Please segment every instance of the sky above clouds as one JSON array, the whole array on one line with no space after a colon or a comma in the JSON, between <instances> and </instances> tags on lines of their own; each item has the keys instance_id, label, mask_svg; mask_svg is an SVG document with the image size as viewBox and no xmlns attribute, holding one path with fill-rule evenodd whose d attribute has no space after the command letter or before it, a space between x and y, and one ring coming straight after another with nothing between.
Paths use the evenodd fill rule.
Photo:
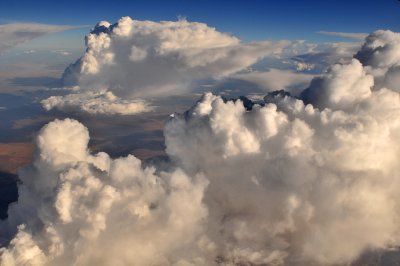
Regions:
<instances>
[{"instance_id":1,"label":"sky above clouds","mask_svg":"<svg viewBox=\"0 0 400 266\"><path fill-rule=\"evenodd\" d=\"M128 15L135 19L160 21L161 20L175 20L178 16L185 17L191 21L206 22L222 31L232 33L245 40L266 39L297 39L320 40L331 40L332 38L316 34L317 31L323 31L367 33L379 29L387 29L398 30L400 23L398 13L400 8L398 1L391 0L379 1L367 0L341 1L278 1L274 2L258 0L248 1L185 1L181 0L167 1L150 1L124 1L102 2L94 1L23 1L1 1L0 6L0 23L8 23L17 21L26 22L34 22L50 24L93 25L100 20L117 21L121 16Z\"/></svg>"}]
</instances>

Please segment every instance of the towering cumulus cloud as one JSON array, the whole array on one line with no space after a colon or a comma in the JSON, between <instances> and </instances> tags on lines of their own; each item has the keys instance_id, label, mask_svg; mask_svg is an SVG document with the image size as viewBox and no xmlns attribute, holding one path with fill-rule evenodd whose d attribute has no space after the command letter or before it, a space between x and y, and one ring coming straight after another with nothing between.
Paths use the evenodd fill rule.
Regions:
<instances>
[{"instance_id":1,"label":"towering cumulus cloud","mask_svg":"<svg viewBox=\"0 0 400 266\"><path fill-rule=\"evenodd\" d=\"M190 22L185 20L156 22L133 20L129 17L123 17L116 23L112 25L107 22L100 22L86 37L87 50L83 57L66 69L63 78L65 85L79 85L84 97L80 97L80 93L71 97L59 97L59 101L46 100L42 103L48 109L55 108L64 109L70 106L79 107L85 111L85 103L77 100L81 98L89 100L87 92L95 93L99 90L108 90L117 96L129 99L141 99L174 93L188 90L193 82L203 79L223 77L244 69L267 55L279 54L288 42L256 42L244 44L236 37L223 33L202 23ZM146 108L130 108L132 113L146 111ZM92 105L92 109L97 106L102 107L102 114L107 109L102 105ZM126 104L136 104L127 102Z\"/></svg>"},{"instance_id":2,"label":"towering cumulus cloud","mask_svg":"<svg viewBox=\"0 0 400 266\"><path fill-rule=\"evenodd\" d=\"M202 231L202 222L206 219L208 211L202 201L204 190L208 183L207 179L200 174L190 177L182 170L178 169L156 174L156 169L151 167L143 168L140 161L132 156L113 160L105 153L90 155L87 149L89 138L87 129L75 120L66 119L62 121L57 120L44 127L37 138L37 155L32 166L23 170L20 175L23 184L20 188L18 204L10 208L10 217L6 224L2 225L3 233L15 231L15 235L6 249L1 249L1 265L167 265L171 262L198 261L205 263L205 258L201 258L200 247L210 245Z\"/></svg>"},{"instance_id":3,"label":"towering cumulus cloud","mask_svg":"<svg viewBox=\"0 0 400 266\"><path fill-rule=\"evenodd\" d=\"M90 154L87 147L89 139L87 128L73 120L54 121L43 128L37 138L37 152L34 163L20 172L19 201L9 209L9 217L1 226L1 235L4 239L1 254L1 265L348 265L366 251L391 248L400 245L400 178L398 160L400 148L400 97L398 88L386 86L385 78L400 65L392 55L399 50L398 33L379 31L370 35L356 58L347 64L332 66L325 75L315 78L298 99L282 91L269 94L259 103L226 100L210 93L205 94L192 108L183 114L172 117L165 127L166 149L171 161L167 167L144 167L134 156L112 159L105 153Z\"/></svg>"}]
</instances>

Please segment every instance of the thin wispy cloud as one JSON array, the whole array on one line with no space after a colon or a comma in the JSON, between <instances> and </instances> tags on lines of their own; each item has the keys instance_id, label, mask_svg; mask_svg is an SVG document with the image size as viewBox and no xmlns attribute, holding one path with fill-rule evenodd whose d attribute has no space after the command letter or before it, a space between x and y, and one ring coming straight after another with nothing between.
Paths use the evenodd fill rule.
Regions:
<instances>
[{"instance_id":1,"label":"thin wispy cloud","mask_svg":"<svg viewBox=\"0 0 400 266\"><path fill-rule=\"evenodd\" d=\"M365 36L366 38L368 34L366 33L360 33L342 32L324 31L320 31L316 32L316 33L324 35L339 37L348 38L350 39L361 40L365 39Z\"/></svg>"},{"instance_id":2,"label":"thin wispy cloud","mask_svg":"<svg viewBox=\"0 0 400 266\"><path fill-rule=\"evenodd\" d=\"M35 23L9 23L7 24L0 25L0 52L14 47L19 44L21 44L33 39L52 33L64 31L83 27L85 26L60 25L43 24Z\"/></svg>"},{"instance_id":3,"label":"thin wispy cloud","mask_svg":"<svg viewBox=\"0 0 400 266\"><path fill-rule=\"evenodd\" d=\"M71 55L71 52L64 50L60 49L62 50L52 50L51 53L60 55L65 56Z\"/></svg>"}]
</instances>

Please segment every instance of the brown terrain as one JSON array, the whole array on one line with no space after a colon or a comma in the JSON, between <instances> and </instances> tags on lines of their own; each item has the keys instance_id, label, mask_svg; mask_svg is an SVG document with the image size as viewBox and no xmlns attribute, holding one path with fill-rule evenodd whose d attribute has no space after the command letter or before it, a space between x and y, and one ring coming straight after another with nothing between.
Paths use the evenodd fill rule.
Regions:
<instances>
[{"instance_id":1,"label":"brown terrain","mask_svg":"<svg viewBox=\"0 0 400 266\"><path fill-rule=\"evenodd\" d=\"M133 155L143 161L144 160L153 159L151 158L166 156L166 155L165 151L161 150L140 149L136 149L132 151L132 153Z\"/></svg>"},{"instance_id":2,"label":"brown terrain","mask_svg":"<svg viewBox=\"0 0 400 266\"><path fill-rule=\"evenodd\" d=\"M32 158L34 149L34 145L31 143L0 143L0 171L5 173L16 174L18 167L28 164L32 161Z\"/></svg>"}]
</instances>

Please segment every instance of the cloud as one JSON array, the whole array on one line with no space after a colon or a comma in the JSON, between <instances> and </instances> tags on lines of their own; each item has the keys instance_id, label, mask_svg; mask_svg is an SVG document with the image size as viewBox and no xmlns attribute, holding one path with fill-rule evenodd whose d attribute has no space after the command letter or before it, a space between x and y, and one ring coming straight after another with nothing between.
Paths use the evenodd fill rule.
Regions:
<instances>
[{"instance_id":1,"label":"cloud","mask_svg":"<svg viewBox=\"0 0 400 266\"><path fill-rule=\"evenodd\" d=\"M72 112L78 110L80 110L93 115L95 114L118 115L131 115L143 112L148 112L155 109L146 102L138 100L124 100L114 95L111 91L103 90L98 91L87 91L81 92L77 91L71 94L67 94L66 96L52 96L41 101L43 108L48 111L55 108L67 112Z\"/></svg>"},{"instance_id":2,"label":"cloud","mask_svg":"<svg viewBox=\"0 0 400 266\"><path fill-rule=\"evenodd\" d=\"M213 77L216 78L226 76L246 68L267 55L279 54L288 43L284 42L273 43L268 41L243 44L234 36L219 32L203 23L189 22L185 20L156 22L132 20L128 17L123 17L114 25L104 22L99 23L86 38L87 51L81 59L65 71L64 81L76 81L84 88L88 85L101 83L118 94L143 97L156 95L173 90L181 91L190 84L193 80Z\"/></svg>"},{"instance_id":3,"label":"cloud","mask_svg":"<svg viewBox=\"0 0 400 266\"><path fill-rule=\"evenodd\" d=\"M268 71L254 71L247 73L240 73L233 76L234 78L247 81L256 84L265 91L285 90L290 92L294 95L297 95L307 87L314 76L309 74L299 73L288 70L272 69Z\"/></svg>"},{"instance_id":4,"label":"cloud","mask_svg":"<svg viewBox=\"0 0 400 266\"><path fill-rule=\"evenodd\" d=\"M37 52L36 50L30 49L32 50L26 50L22 52L25 54L33 54Z\"/></svg>"},{"instance_id":5,"label":"cloud","mask_svg":"<svg viewBox=\"0 0 400 266\"><path fill-rule=\"evenodd\" d=\"M312 103L314 107L325 108L337 109L350 107L370 97L372 88L374 84L373 76L367 74L362 65L357 59L353 59L350 64L344 65L336 64L329 69L326 75L319 78L314 78L309 88L302 92L302 99L307 103Z\"/></svg>"},{"instance_id":6,"label":"cloud","mask_svg":"<svg viewBox=\"0 0 400 266\"><path fill-rule=\"evenodd\" d=\"M70 52L63 50L54 50L50 52L56 54L57 54L65 56L71 55L71 52Z\"/></svg>"},{"instance_id":7,"label":"cloud","mask_svg":"<svg viewBox=\"0 0 400 266\"><path fill-rule=\"evenodd\" d=\"M398 191L391 186L399 183L400 179L391 173L397 169L397 138L400 101L398 93L383 89L343 109L336 110L324 109L320 111L311 105L304 105L302 101L287 97L279 98L276 104L268 104L264 107L255 106L248 112L241 102L226 102L220 97L208 94L186 114L167 124L166 135L167 152L176 163L191 173L202 172L210 181L204 201L209 208L209 230L215 230L212 241L220 243L224 262L238 263L284 265L309 265L315 263L319 265L345 264L352 261L368 248L381 248L397 244L400 240L397 235L399 216L397 209ZM219 228L223 228L223 233L217 233Z\"/></svg>"},{"instance_id":8,"label":"cloud","mask_svg":"<svg viewBox=\"0 0 400 266\"><path fill-rule=\"evenodd\" d=\"M311 70L315 68L315 65L313 64L302 62L295 62L296 70L299 71L307 71Z\"/></svg>"},{"instance_id":9,"label":"cloud","mask_svg":"<svg viewBox=\"0 0 400 266\"><path fill-rule=\"evenodd\" d=\"M318 31L317 33L319 34L331 36L347 38L359 40L363 40L369 35L366 33L357 33L341 32L323 31Z\"/></svg>"},{"instance_id":10,"label":"cloud","mask_svg":"<svg viewBox=\"0 0 400 266\"><path fill-rule=\"evenodd\" d=\"M314 74L315 73L321 73L325 72L327 68L334 64L338 63L345 64L350 62L353 57L353 55L359 51L362 44L361 42L336 42L332 43L310 44L302 44L307 48L306 51L301 50L300 53L295 53L291 58L295 66L298 71L308 71L312 70Z\"/></svg>"},{"instance_id":11,"label":"cloud","mask_svg":"<svg viewBox=\"0 0 400 266\"><path fill-rule=\"evenodd\" d=\"M399 187L400 183L398 164L400 121L400 92L375 81L384 75L373 75L380 71L389 71L399 65L390 55L395 50L397 34L374 32L360 50L365 51L373 47L369 40L380 44L367 53L361 53L349 62L332 65L326 73L315 78L297 99L284 92L271 92L261 101L253 103L246 99L228 100L208 92L191 108L184 113L171 116L164 129L166 152L170 159L166 164L145 166L133 156L112 159L105 153L91 154L88 148L89 131L80 122L69 119L52 121L40 131L36 141L37 151L33 163L19 171L20 181L18 202L9 208L9 218L0 224L0 233L4 239L0 259L1 265L271 265L347 265L369 250L389 249L400 245Z\"/></svg>"},{"instance_id":12,"label":"cloud","mask_svg":"<svg viewBox=\"0 0 400 266\"><path fill-rule=\"evenodd\" d=\"M386 87L395 90L399 90L397 83L399 79L398 76L400 72L400 54L399 50L400 42L400 34L398 33L386 30L379 30L369 35L360 50L356 53L355 57L364 65L367 72L375 77L375 87Z\"/></svg>"},{"instance_id":13,"label":"cloud","mask_svg":"<svg viewBox=\"0 0 400 266\"><path fill-rule=\"evenodd\" d=\"M400 44L400 33L394 32L387 30L380 30L371 34L367 37L365 42L357 53L355 57L361 61L364 65L373 67L374 68L388 68L394 66L400 65L400 53L398 47Z\"/></svg>"},{"instance_id":14,"label":"cloud","mask_svg":"<svg viewBox=\"0 0 400 266\"><path fill-rule=\"evenodd\" d=\"M66 69L63 76L64 85L79 85L83 91L96 90L100 88L106 88L117 96L130 99L146 99L180 93L191 90L193 84L200 80L212 78L219 79L231 75L248 67L264 57L278 55L290 43L285 41L279 42L265 41L259 42L243 43L236 37L219 31L205 24L196 22L189 22L185 20L156 22L133 20L128 17L123 17L116 23L112 25L107 22L100 22L86 37L87 50L83 57Z\"/></svg>"},{"instance_id":15,"label":"cloud","mask_svg":"<svg viewBox=\"0 0 400 266\"><path fill-rule=\"evenodd\" d=\"M204 201L209 208L209 220L220 221L214 228L224 228L223 233L214 235L213 241L226 244L223 262L282 265L344 265L352 262L369 249L383 249L399 245L398 224L400 216L398 209L398 191L391 186L400 182L400 177L392 173L397 172L397 163L400 101L399 86L388 88L386 83L377 83L376 78L387 77L393 69L399 69L395 51L400 49L397 33L377 31L369 36L357 56L363 63L356 59L331 66L326 74L315 78L307 89L296 99L282 93L272 93L265 98L265 103L260 106L225 100L218 96L208 94L184 115L175 117L165 128L167 152L174 162L191 173L202 172L210 181Z\"/></svg>"},{"instance_id":16,"label":"cloud","mask_svg":"<svg viewBox=\"0 0 400 266\"><path fill-rule=\"evenodd\" d=\"M89 137L87 129L76 120L65 119L52 122L43 128L37 138L38 153L31 168L27 168L20 173L20 179L27 185L19 190L19 203L10 211L9 226L23 222L25 224L11 229L16 235L7 249L1 248L1 265L8 265L86 265L147 265L151 264L162 265L172 261L182 264L186 261L202 262L205 258L194 258L192 252L204 248L213 248L206 238L201 236L201 225L208 212L202 202L203 192L208 183L201 174L189 177L182 170L178 169L156 174L154 167L143 167L140 161L131 155L113 160L106 153L89 154L87 147ZM104 256L105 246L111 255ZM26 208L38 205L27 212Z\"/></svg>"},{"instance_id":17,"label":"cloud","mask_svg":"<svg viewBox=\"0 0 400 266\"><path fill-rule=\"evenodd\" d=\"M17 45L28 41L45 35L51 33L63 31L73 29L81 26L59 25L54 25L34 23L10 23L6 24L0 25L0 52L13 47Z\"/></svg>"}]
</instances>

